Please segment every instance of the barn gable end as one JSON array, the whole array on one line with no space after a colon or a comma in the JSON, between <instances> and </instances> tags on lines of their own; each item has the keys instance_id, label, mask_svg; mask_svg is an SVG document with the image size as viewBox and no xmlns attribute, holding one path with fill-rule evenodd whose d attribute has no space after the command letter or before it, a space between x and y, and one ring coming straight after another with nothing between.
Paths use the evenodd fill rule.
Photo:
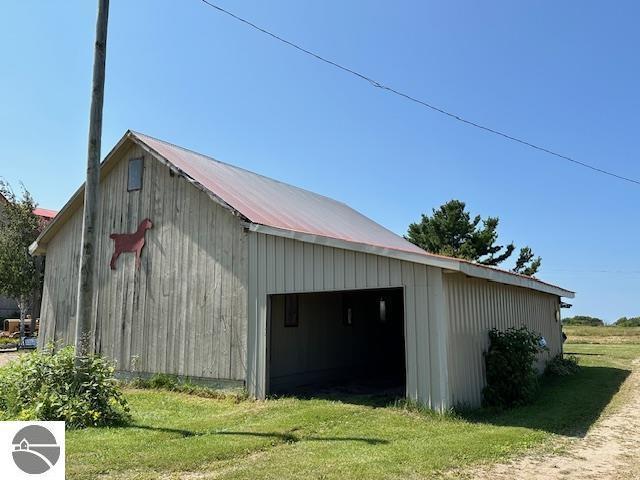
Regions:
<instances>
[{"instance_id":1,"label":"barn gable end","mask_svg":"<svg viewBox=\"0 0 640 480\"><path fill-rule=\"evenodd\" d=\"M110 154L108 171L103 167L98 220L95 314L93 320L96 335L95 350L117 361L119 371L163 372L194 377L243 381L245 377L247 298L247 233L235 216L139 145L127 140ZM65 213L68 217L48 242L42 317L42 343L59 340L66 344L73 343L82 215L81 207ZM142 253L140 270L135 268L135 254L122 253L113 271L108 267L114 246L109 234L134 232L145 217L151 219L154 227L146 232L146 244ZM128 191L128 161L143 157L142 190Z\"/></svg>"}]
</instances>

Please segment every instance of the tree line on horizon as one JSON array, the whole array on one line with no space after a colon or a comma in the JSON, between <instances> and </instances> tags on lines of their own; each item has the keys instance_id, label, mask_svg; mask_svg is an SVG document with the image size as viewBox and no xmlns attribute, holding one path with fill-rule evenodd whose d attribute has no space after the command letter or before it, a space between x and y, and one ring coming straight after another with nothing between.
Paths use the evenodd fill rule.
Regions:
<instances>
[{"instance_id":1,"label":"tree line on horizon","mask_svg":"<svg viewBox=\"0 0 640 480\"><path fill-rule=\"evenodd\" d=\"M580 315L575 316L562 319L562 325L577 326L604 326L606 325L605 321L599 318L595 317ZM615 321L612 325L614 326L627 327L640 327L640 316L632 317L628 317L624 316Z\"/></svg>"}]
</instances>

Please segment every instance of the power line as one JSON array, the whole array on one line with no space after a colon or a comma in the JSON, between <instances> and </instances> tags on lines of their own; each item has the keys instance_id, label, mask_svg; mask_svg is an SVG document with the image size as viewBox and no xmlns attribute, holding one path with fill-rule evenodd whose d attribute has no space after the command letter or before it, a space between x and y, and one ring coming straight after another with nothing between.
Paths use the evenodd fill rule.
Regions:
<instances>
[{"instance_id":1,"label":"power line","mask_svg":"<svg viewBox=\"0 0 640 480\"><path fill-rule=\"evenodd\" d=\"M370 77L326 58L265 29L207 0L201 0L204 4L241 22L273 38L318 60L366 81L374 87L384 90L418 104L468 125L502 137L512 141L565 160L593 171L635 184L640 186L640 180L627 177L605 170L530 142L495 129L485 126L443 109L386 85Z\"/></svg>"}]
</instances>

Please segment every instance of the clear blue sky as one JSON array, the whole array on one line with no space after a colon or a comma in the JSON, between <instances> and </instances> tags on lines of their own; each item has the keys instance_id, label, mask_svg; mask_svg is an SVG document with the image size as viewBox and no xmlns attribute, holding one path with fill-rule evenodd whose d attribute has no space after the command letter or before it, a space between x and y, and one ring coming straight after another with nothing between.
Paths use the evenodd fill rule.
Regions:
<instances>
[{"instance_id":1,"label":"clear blue sky","mask_svg":"<svg viewBox=\"0 0 640 480\"><path fill-rule=\"evenodd\" d=\"M502 241L529 245L545 260L539 277L577 291L573 309L563 314L592 314L611 321L622 315L640 315L640 187L611 179L468 127L376 89L263 36L197 1L111 0L103 142L104 155L129 127L278 179L342 200L399 234L422 213L454 197L466 201L473 212L500 216ZM639 3L634 1L602 2L577 0L561 2L465 1L455 2L389 1L219 1L221 5L328 57L449 110L588 162L639 179L638 153L640 62ZM0 175L14 183L23 181L43 207L59 209L82 182L84 173L96 1L82 0L59 2L14 0L0 4Z\"/></svg>"}]
</instances>

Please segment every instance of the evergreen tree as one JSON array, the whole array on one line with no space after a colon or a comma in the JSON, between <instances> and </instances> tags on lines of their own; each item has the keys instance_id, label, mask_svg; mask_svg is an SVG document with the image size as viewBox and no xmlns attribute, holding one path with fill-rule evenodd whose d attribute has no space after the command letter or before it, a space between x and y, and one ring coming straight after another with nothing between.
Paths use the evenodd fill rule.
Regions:
<instances>
[{"instance_id":1,"label":"evergreen tree","mask_svg":"<svg viewBox=\"0 0 640 480\"><path fill-rule=\"evenodd\" d=\"M529 276L533 276L537 272L541 265L542 261L541 257L535 257L530 247L526 246L520 249L520 253L513 270L514 272Z\"/></svg>"},{"instance_id":2,"label":"evergreen tree","mask_svg":"<svg viewBox=\"0 0 640 480\"><path fill-rule=\"evenodd\" d=\"M416 245L431 253L465 259L485 265L496 266L508 259L515 250L515 244L497 245L498 237L497 228L500 220L496 217L488 217L483 220L479 214L472 218L464 202L457 200L452 200L433 210L431 216L423 214L420 222L410 224L406 238ZM534 258L532 250L528 247L523 247L513 271L517 273L532 276L537 272L541 264L541 257Z\"/></svg>"}]
</instances>

